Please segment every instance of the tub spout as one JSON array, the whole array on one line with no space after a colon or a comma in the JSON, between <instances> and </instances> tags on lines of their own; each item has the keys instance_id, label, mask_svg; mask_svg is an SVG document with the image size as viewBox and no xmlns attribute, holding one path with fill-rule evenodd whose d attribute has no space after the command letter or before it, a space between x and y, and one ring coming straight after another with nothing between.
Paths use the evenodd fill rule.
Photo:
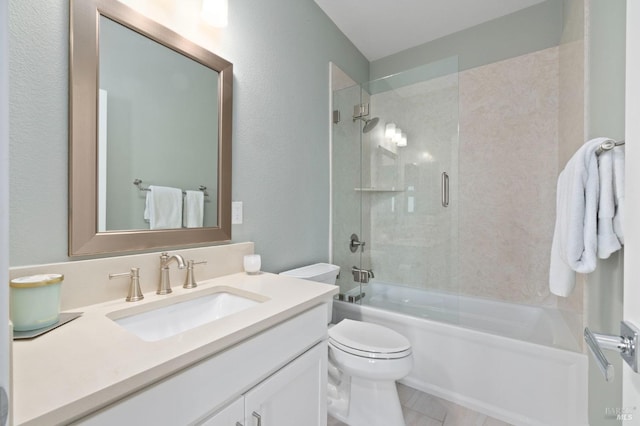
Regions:
<instances>
[{"instance_id":1,"label":"tub spout","mask_svg":"<svg viewBox=\"0 0 640 426\"><path fill-rule=\"evenodd\" d=\"M369 279L374 278L374 275L372 270L362 269L358 268L355 266L352 267L352 271L353 277L355 282L365 283L365 284L369 282Z\"/></svg>"}]
</instances>

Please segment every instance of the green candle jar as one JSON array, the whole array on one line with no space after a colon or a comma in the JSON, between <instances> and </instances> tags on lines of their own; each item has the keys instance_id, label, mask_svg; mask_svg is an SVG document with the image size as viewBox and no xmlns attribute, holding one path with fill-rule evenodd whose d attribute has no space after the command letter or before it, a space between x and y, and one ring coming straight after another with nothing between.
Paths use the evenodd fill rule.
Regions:
<instances>
[{"instance_id":1,"label":"green candle jar","mask_svg":"<svg viewBox=\"0 0 640 426\"><path fill-rule=\"evenodd\" d=\"M46 327L56 323L59 319L60 303L60 290L61 284L64 278L62 274L42 274L38 275L28 276L13 279L10 282L10 313L13 324L16 331L27 331Z\"/></svg>"}]
</instances>

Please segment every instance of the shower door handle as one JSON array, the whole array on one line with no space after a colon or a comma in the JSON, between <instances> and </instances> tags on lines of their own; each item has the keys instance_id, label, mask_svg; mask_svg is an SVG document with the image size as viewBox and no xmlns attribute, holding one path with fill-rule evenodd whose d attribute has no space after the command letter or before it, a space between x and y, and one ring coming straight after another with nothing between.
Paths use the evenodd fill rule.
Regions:
<instances>
[{"instance_id":1,"label":"shower door handle","mask_svg":"<svg viewBox=\"0 0 640 426\"><path fill-rule=\"evenodd\" d=\"M449 206L449 177L447 173L446 172L442 172L441 177L441 184L442 206L446 208L447 207Z\"/></svg>"}]
</instances>

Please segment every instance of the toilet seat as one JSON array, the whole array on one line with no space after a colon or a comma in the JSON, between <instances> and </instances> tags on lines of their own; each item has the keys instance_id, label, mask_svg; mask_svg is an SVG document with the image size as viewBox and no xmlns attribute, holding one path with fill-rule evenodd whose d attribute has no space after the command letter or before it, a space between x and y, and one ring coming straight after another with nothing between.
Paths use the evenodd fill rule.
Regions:
<instances>
[{"instance_id":1,"label":"toilet seat","mask_svg":"<svg viewBox=\"0 0 640 426\"><path fill-rule=\"evenodd\" d=\"M376 324L345 319L329 329L329 344L333 345L335 348L356 356L377 359L397 359L406 357L412 354L410 342L403 336L395 331Z\"/></svg>"}]
</instances>

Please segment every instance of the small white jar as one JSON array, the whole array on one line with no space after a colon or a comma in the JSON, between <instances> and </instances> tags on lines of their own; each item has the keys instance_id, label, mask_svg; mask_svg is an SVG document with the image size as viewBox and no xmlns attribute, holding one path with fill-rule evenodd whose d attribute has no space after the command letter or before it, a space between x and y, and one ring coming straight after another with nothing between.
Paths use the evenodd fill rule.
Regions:
<instances>
[{"instance_id":1,"label":"small white jar","mask_svg":"<svg viewBox=\"0 0 640 426\"><path fill-rule=\"evenodd\" d=\"M55 323L59 320L60 302L60 287L64 277L62 274L42 274L38 275L28 276L13 279L10 282L10 315L15 331L27 331L46 327Z\"/></svg>"},{"instance_id":2,"label":"small white jar","mask_svg":"<svg viewBox=\"0 0 640 426\"><path fill-rule=\"evenodd\" d=\"M250 255L245 255L243 262L244 269L246 273L252 275L260 273L261 263L261 256L257 254L252 254Z\"/></svg>"}]
</instances>

